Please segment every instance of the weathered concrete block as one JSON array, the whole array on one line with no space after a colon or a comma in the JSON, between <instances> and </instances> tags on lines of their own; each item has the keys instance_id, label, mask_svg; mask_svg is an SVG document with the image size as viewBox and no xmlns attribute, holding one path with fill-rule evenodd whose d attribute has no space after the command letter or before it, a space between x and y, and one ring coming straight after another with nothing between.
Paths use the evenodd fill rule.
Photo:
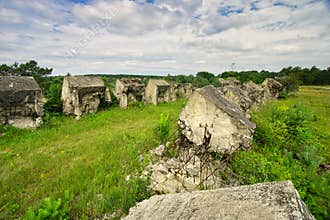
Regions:
<instances>
[{"instance_id":1,"label":"weathered concrete block","mask_svg":"<svg viewBox=\"0 0 330 220\"><path fill-rule=\"evenodd\" d=\"M284 181L282 182L262 183L253 185L225 188L214 190L198 191L174 194L158 195L152 197L139 203L134 207L130 209L129 215L123 218L125 220L135 219L148 220L173 220L178 219L182 220L219 219L241 219L249 220L253 219L268 220L313 220L314 218L304 204L291 181Z\"/></svg>"},{"instance_id":2,"label":"weathered concrete block","mask_svg":"<svg viewBox=\"0 0 330 220\"><path fill-rule=\"evenodd\" d=\"M100 103L102 97L104 97L106 101L111 101L110 93L103 80L99 77L77 76L69 76L64 78L62 88L62 94L61 98L63 102L63 112L67 114L73 114L79 116L89 113L93 113L97 112L98 107Z\"/></svg>"},{"instance_id":3,"label":"weathered concrete block","mask_svg":"<svg viewBox=\"0 0 330 220\"><path fill-rule=\"evenodd\" d=\"M263 86L258 85L251 81L244 83L241 88L245 91L252 102L253 104L253 106L255 106L263 104L264 100L265 92L264 88L261 87Z\"/></svg>"},{"instance_id":4,"label":"weathered concrete block","mask_svg":"<svg viewBox=\"0 0 330 220\"><path fill-rule=\"evenodd\" d=\"M41 89L37 83L32 77L19 76L0 76L0 123L12 125L19 128L36 128L42 124L43 106L42 98L43 98Z\"/></svg>"},{"instance_id":5,"label":"weathered concrete block","mask_svg":"<svg viewBox=\"0 0 330 220\"><path fill-rule=\"evenodd\" d=\"M276 80L271 78L266 78L262 84L263 89L264 87L265 93L265 97L268 98L275 98L275 99L279 97L279 95L283 88L283 85L279 82Z\"/></svg>"},{"instance_id":6,"label":"weathered concrete block","mask_svg":"<svg viewBox=\"0 0 330 220\"><path fill-rule=\"evenodd\" d=\"M177 98L189 98L190 96L193 92L194 88L192 84L190 83L172 83L170 87L170 97L171 101L175 101L179 99Z\"/></svg>"},{"instance_id":7,"label":"weathered concrete block","mask_svg":"<svg viewBox=\"0 0 330 220\"><path fill-rule=\"evenodd\" d=\"M224 97L221 94L214 86L207 86L197 90L192 94L180 115L179 124L182 130L183 137L186 138L194 144L198 146L203 146L207 145L209 150L212 151L222 153L226 152L228 153L232 153L240 148L248 149L251 147L255 124L248 119L245 114L240 108L240 107L229 101Z\"/></svg>"},{"instance_id":8,"label":"weathered concrete block","mask_svg":"<svg viewBox=\"0 0 330 220\"><path fill-rule=\"evenodd\" d=\"M250 109L253 103L251 99L249 98L248 93L244 90L240 89L239 87L233 86L227 86L219 88L219 90L228 100L233 102L237 105L240 106L243 111L246 112Z\"/></svg>"},{"instance_id":9,"label":"weathered concrete block","mask_svg":"<svg viewBox=\"0 0 330 220\"><path fill-rule=\"evenodd\" d=\"M170 100L170 85L164 80L150 79L146 88L145 93L146 102L149 103L156 105L161 102L169 102Z\"/></svg>"},{"instance_id":10,"label":"weathered concrete block","mask_svg":"<svg viewBox=\"0 0 330 220\"><path fill-rule=\"evenodd\" d=\"M115 95L119 101L119 104L121 108L127 108L127 106L131 103L133 103L139 101L144 101L145 97L144 98L145 92L145 86L142 82L141 79L135 78L130 79L126 78L122 78L124 79L118 79L116 80L115 91Z\"/></svg>"},{"instance_id":11,"label":"weathered concrete block","mask_svg":"<svg viewBox=\"0 0 330 220\"><path fill-rule=\"evenodd\" d=\"M240 86L241 84L241 82L234 77L229 77L225 79L221 78L219 78L219 81L222 86Z\"/></svg>"}]
</instances>

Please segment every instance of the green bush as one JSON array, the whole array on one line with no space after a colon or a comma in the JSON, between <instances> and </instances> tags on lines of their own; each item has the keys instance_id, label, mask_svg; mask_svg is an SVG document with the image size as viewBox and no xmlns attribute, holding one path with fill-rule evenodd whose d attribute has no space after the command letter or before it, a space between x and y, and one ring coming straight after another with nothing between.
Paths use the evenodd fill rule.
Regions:
<instances>
[{"instance_id":1,"label":"green bush","mask_svg":"<svg viewBox=\"0 0 330 220\"><path fill-rule=\"evenodd\" d=\"M279 95L279 99L287 99L289 96L288 92L283 90L284 91L281 91Z\"/></svg>"},{"instance_id":2,"label":"green bush","mask_svg":"<svg viewBox=\"0 0 330 220\"><path fill-rule=\"evenodd\" d=\"M157 125L155 128L155 133L159 138L162 143L167 142L165 141L169 138L170 126L169 115L161 114Z\"/></svg>"},{"instance_id":3,"label":"green bush","mask_svg":"<svg viewBox=\"0 0 330 220\"><path fill-rule=\"evenodd\" d=\"M302 83L298 78L298 77L293 74L288 74L290 75L283 76L280 78L279 79L279 80L284 87L284 91L287 93L293 93L298 91L299 87Z\"/></svg>"},{"instance_id":4,"label":"green bush","mask_svg":"<svg viewBox=\"0 0 330 220\"><path fill-rule=\"evenodd\" d=\"M289 149L290 150L294 150L300 145L309 143L312 134L308 126L313 117L313 115L305 110L299 105L297 104L290 106L278 106L274 104L265 107L264 111L261 112L254 117L257 127L254 138L256 143L262 146L266 144L271 147L275 147L277 146Z\"/></svg>"},{"instance_id":5,"label":"green bush","mask_svg":"<svg viewBox=\"0 0 330 220\"><path fill-rule=\"evenodd\" d=\"M64 199L58 198L59 199L54 199L50 197L45 198L38 209L39 210L35 210L33 207L29 207L27 211L26 216L22 219L27 220L64 220L69 219L70 207L70 203L72 199L72 198L71 194L67 191L65 191Z\"/></svg>"},{"instance_id":6,"label":"green bush","mask_svg":"<svg viewBox=\"0 0 330 220\"><path fill-rule=\"evenodd\" d=\"M44 93L48 100L47 101L44 105L44 108L46 112L56 112L61 113L62 111L62 102L61 98L62 86L62 80L60 79L54 79L51 83L48 89Z\"/></svg>"},{"instance_id":7,"label":"green bush","mask_svg":"<svg viewBox=\"0 0 330 220\"><path fill-rule=\"evenodd\" d=\"M330 190L329 185L329 173L319 173L319 165L324 159L319 152L322 147L318 142L316 134L310 129L310 124L315 118L312 114L297 104L289 105L279 105L279 103L267 105L262 111L253 114L253 119L257 125L254 137L254 146L250 152L237 152L230 162L230 167L233 172L241 184L252 184L260 182L288 180L292 180L301 197L306 203L313 214L317 219L326 219L330 217L327 211Z\"/></svg>"}]
</instances>

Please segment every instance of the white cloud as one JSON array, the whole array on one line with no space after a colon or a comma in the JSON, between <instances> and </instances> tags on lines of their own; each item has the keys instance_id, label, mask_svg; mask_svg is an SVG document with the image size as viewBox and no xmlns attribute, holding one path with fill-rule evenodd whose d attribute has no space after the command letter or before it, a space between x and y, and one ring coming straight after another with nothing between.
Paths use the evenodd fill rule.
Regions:
<instances>
[{"instance_id":1,"label":"white cloud","mask_svg":"<svg viewBox=\"0 0 330 220\"><path fill-rule=\"evenodd\" d=\"M258 0L254 1L242 0L156 0L151 4L144 1L115 0L111 1L99 0L88 1L88 4L76 4L61 0L36 0L30 1L14 0L5 2L0 10L0 62L12 63L16 61L23 62L35 58L41 65L53 67L56 74L65 74L69 72L76 74L96 72L109 73L134 73L157 74L180 73L191 74L203 70L219 73L230 68L231 63L236 63L236 69L266 69L277 70L289 65L311 66L316 65L322 68L330 66L330 9L324 1L293 0Z\"/></svg>"},{"instance_id":2,"label":"white cloud","mask_svg":"<svg viewBox=\"0 0 330 220\"><path fill-rule=\"evenodd\" d=\"M22 22L21 16L16 12L16 11L4 8L0 8L0 20L1 22L10 23L18 23Z\"/></svg>"}]
</instances>

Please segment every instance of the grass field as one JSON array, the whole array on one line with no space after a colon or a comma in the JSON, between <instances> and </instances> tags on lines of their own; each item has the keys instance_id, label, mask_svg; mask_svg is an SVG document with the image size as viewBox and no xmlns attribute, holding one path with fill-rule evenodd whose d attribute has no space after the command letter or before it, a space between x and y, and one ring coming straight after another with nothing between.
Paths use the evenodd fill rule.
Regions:
<instances>
[{"instance_id":1,"label":"grass field","mask_svg":"<svg viewBox=\"0 0 330 220\"><path fill-rule=\"evenodd\" d=\"M288 179L292 180L300 195L307 205L310 210L317 219L330 219L330 173L328 169L322 169L322 165L330 165L330 87L308 86L303 86L297 95L291 96L287 99L283 100L279 100L269 103L258 111L252 114L252 118L257 126L254 136L254 142L252 150L248 152L241 151L236 153L234 158L231 162L231 167L235 175L239 180L241 184L251 184L259 182L286 180Z\"/></svg>"},{"instance_id":2,"label":"grass field","mask_svg":"<svg viewBox=\"0 0 330 220\"><path fill-rule=\"evenodd\" d=\"M54 119L50 123L35 131L0 128L0 219L15 219L24 215L29 206L38 207L45 197L63 198L66 190L72 193L70 216L74 218L89 218L116 211L119 215L126 211L137 202L149 196L144 182L136 178L148 162L148 159L141 160L139 155L146 155L147 151L159 144L159 139L153 132L161 113L169 114L172 131L176 128L178 116L183 106L184 102L178 102L152 106L148 105L141 108L136 107L125 110L115 108L84 117L80 121L76 121L73 117L61 116ZM237 166L232 168L240 175L246 176L244 184L263 181L290 179L299 187L303 179L311 180L299 172L306 172L297 168L306 166L298 162L287 165L288 155L274 147L260 146L260 142L256 144L255 148L250 152L239 153L235 159ZM322 157L322 163L330 163L330 87L319 87L303 86L297 95L284 100L275 101L273 105L286 107L298 104L307 111L312 113L315 120L310 121L309 126L314 144L318 146L317 156ZM329 195L318 196L323 192L327 193L327 189L318 189L316 184L317 195L315 201L310 202L309 207L317 213L319 208L329 207L329 201L324 201ZM262 126L267 124L267 106L261 112L253 114L253 119ZM303 195L304 199L314 198L313 191L305 191L303 187L299 192L312 196ZM317 173L314 181L329 181L329 175L317 180ZM261 165L261 170L255 169L254 164ZM271 165L265 169L264 164Z\"/></svg>"},{"instance_id":3,"label":"grass field","mask_svg":"<svg viewBox=\"0 0 330 220\"><path fill-rule=\"evenodd\" d=\"M330 86L301 86L300 90L298 95L289 99L280 101L285 105L291 105L297 103L304 107L307 110L314 114L316 120L309 124L313 132L316 136L316 140L322 147L320 154L324 157L324 163L330 164Z\"/></svg>"},{"instance_id":4,"label":"grass field","mask_svg":"<svg viewBox=\"0 0 330 220\"><path fill-rule=\"evenodd\" d=\"M322 155L326 158L325 159L328 164L330 163L330 86L303 86L300 88L299 97L293 98L291 102L294 101L300 102L304 106L315 114L318 120L311 124L311 125L314 130L318 135L318 140L324 147Z\"/></svg>"},{"instance_id":5,"label":"grass field","mask_svg":"<svg viewBox=\"0 0 330 220\"><path fill-rule=\"evenodd\" d=\"M134 107L126 110L115 108L84 117L78 122L72 117L63 116L56 118L52 123L34 131L1 128L0 149L0 219L12 219L23 216L29 206L38 206L44 197L63 198L65 190L69 190L73 195L72 209L70 215L74 217L94 217L104 213L120 212L127 211L130 206L134 205L136 201L141 200L147 195L145 184L137 178L132 178L128 181L124 180L128 175L132 176L137 175L141 172L147 161L140 161L138 157L159 144L159 139L153 132L161 113L169 114L169 118L173 129L175 130L178 116L183 106L183 101L155 106L148 105L141 108Z\"/></svg>"}]
</instances>

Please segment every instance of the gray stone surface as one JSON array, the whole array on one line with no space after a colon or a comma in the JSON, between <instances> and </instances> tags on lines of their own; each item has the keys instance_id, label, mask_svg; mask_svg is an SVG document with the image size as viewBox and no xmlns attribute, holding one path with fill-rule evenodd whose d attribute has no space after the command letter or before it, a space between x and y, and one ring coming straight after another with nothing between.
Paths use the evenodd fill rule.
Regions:
<instances>
[{"instance_id":1,"label":"gray stone surface","mask_svg":"<svg viewBox=\"0 0 330 220\"><path fill-rule=\"evenodd\" d=\"M283 85L281 83L276 80L271 78L266 78L262 84L263 89L264 87L265 93L265 97L269 99L270 98L271 98L275 99L279 97L279 95L283 88Z\"/></svg>"},{"instance_id":2,"label":"gray stone surface","mask_svg":"<svg viewBox=\"0 0 330 220\"><path fill-rule=\"evenodd\" d=\"M250 109L253 103L251 99L249 97L247 92L239 87L233 86L224 86L226 87L222 87L219 89L222 94L230 101L233 102L239 106L240 106L243 111L246 112Z\"/></svg>"},{"instance_id":3,"label":"gray stone surface","mask_svg":"<svg viewBox=\"0 0 330 220\"><path fill-rule=\"evenodd\" d=\"M97 112L98 107L100 103L102 97L104 97L106 101L111 101L110 93L104 82L100 77L78 76L68 76L64 78L62 88L62 93L61 98L63 102L63 112L67 114L73 114L79 116L84 114L93 113Z\"/></svg>"},{"instance_id":4,"label":"gray stone surface","mask_svg":"<svg viewBox=\"0 0 330 220\"><path fill-rule=\"evenodd\" d=\"M262 89L262 86L258 85L251 81L244 83L241 87L241 89L245 91L247 94L249 98L252 102L252 106L258 106L263 104L264 102L265 95L265 91L263 87Z\"/></svg>"},{"instance_id":5,"label":"gray stone surface","mask_svg":"<svg viewBox=\"0 0 330 220\"><path fill-rule=\"evenodd\" d=\"M42 124L43 107L43 103L42 98L43 98L41 89L37 83L32 77L19 76L0 76L0 124L8 124L20 128L36 128Z\"/></svg>"},{"instance_id":6,"label":"gray stone surface","mask_svg":"<svg viewBox=\"0 0 330 220\"><path fill-rule=\"evenodd\" d=\"M225 79L221 78L219 78L219 81L222 86L240 86L241 84L241 82L234 77L229 77Z\"/></svg>"},{"instance_id":7,"label":"gray stone surface","mask_svg":"<svg viewBox=\"0 0 330 220\"><path fill-rule=\"evenodd\" d=\"M158 195L152 197L139 203L134 207L130 209L129 215L123 218L125 220L137 219L142 220L187 220L231 219L250 220L256 219L265 220L310 220L314 219L299 196L299 195L291 181L284 181L282 182L263 183L252 185L218 189L216 190L198 191L174 194Z\"/></svg>"},{"instance_id":8,"label":"gray stone surface","mask_svg":"<svg viewBox=\"0 0 330 220\"><path fill-rule=\"evenodd\" d=\"M192 148L187 149L183 148L178 150L176 158L164 158L154 164L149 165L147 170L146 176L151 173L149 180L151 189L159 193L171 193L197 190L202 187L212 189L222 187L223 182L219 174L218 169L221 168L220 161L215 160L212 158L210 153Z\"/></svg>"},{"instance_id":9,"label":"gray stone surface","mask_svg":"<svg viewBox=\"0 0 330 220\"><path fill-rule=\"evenodd\" d=\"M190 83L172 83L170 87L170 97L171 101L176 101L180 98L189 98L192 93L193 93L194 89L193 85Z\"/></svg>"},{"instance_id":10,"label":"gray stone surface","mask_svg":"<svg viewBox=\"0 0 330 220\"><path fill-rule=\"evenodd\" d=\"M165 145L161 145L159 146L155 149L154 150L154 154L159 157L165 156L163 155L165 154L167 149L166 149Z\"/></svg>"},{"instance_id":11,"label":"gray stone surface","mask_svg":"<svg viewBox=\"0 0 330 220\"><path fill-rule=\"evenodd\" d=\"M169 193L196 190L201 187L214 189L219 187L224 184L218 171L224 167L220 159L214 159L211 153L215 152L221 155L230 154L239 149L248 149L251 147L255 124L250 121L240 107L230 101L213 86L207 86L195 91L190 97L185 107L180 115L179 124L182 134L176 142L176 157L171 159L163 158L159 161L149 166L150 178L150 188L155 191L162 193Z\"/></svg>"},{"instance_id":12,"label":"gray stone surface","mask_svg":"<svg viewBox=\"0 0 330 220\"><path fill-rule=\"evenodd\" d=\"M170 84L168 83L164 80L154 79L150 79L146 88L145 93L146 102L149 103L151 103L155 105L158 105L158 103L165 102L169 102L170 100Z\"/></svg>"},{"instance_id":13,"label":"gray stone surface","mask_svg":"<svg viewBox=\"0 0 330 220\"><path fill-rule=\"evenodd\" d=\"M207 86L195 91L189 99L179 118L179 125L182 130L183 137L191 141L194 145L201 146L207 145L209 151L221 153L232 153L240 148L248 149L251 147L255 124L249 120L239 106L229 101L213 86Z\"/></svg>"},{"instance_id":14,"label":"gray stone surface","mask_svg":"<svg viewBox=\"0 0 330 220\"><path fill-rule=\"evenodd\" d=\"M115 94L114 94L119 101L119 104L121 108L127 108L130 103L132 103L140 101L144 101L145 97L145 86L139 78L121 78L123 79L118 79L116 80L115 89Z\"/></svg>"}]
</instances>

